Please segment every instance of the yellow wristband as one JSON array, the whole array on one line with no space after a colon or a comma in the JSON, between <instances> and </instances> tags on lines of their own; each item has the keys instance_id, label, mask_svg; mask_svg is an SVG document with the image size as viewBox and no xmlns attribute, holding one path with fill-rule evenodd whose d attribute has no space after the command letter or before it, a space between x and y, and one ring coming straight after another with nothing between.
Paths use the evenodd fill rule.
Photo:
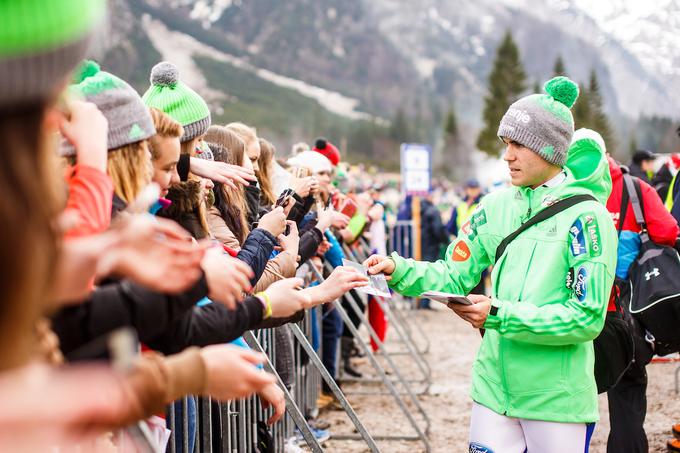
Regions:
<instances>
[{"instance_id":1,"label":"yellow wristband","mask_svg":"<svg viewBox=\"0 0 680 453\"><path fill-rule=\"evenodd\" d=\"M271 317L272 315L272 308L271 301L269 297L266 293L267 292L260 292L254 295L259 298L262 301L265 308L263 316L263 319L267 319Z\"/></svg>"}]
</instances>

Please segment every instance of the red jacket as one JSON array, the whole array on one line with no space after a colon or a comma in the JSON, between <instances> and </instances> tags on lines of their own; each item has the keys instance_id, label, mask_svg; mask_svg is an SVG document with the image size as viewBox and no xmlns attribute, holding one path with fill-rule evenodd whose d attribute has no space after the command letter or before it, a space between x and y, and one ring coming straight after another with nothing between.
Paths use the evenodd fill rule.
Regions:
<instances>
[{"instance_id":1,"label":"red jacket","mask_svg":"<svg viewBox=\"0 0 680 453\"><path fill-rule=\"evenodd\" d=\"M676 240L680 234L680 229L677 223L665 206L655 190L644 181L640 181L643 208L647 227L651 240L659 244L670 246L675 246ZM623 183L622 168L609 156L609 166L613 184L611 193L607 202L607 210L611 213L614 224L617 230L621 221L620 214ZM624 221L622 231L639 232L640 230L635 218L632 206L629 201ZM627 273L627 267L633 258L629 256L627 261L619 245L619 262ZM614 288L609 302L608 311L615 311ZM626 241L621 237L621 241Z\"/></svg>"},{"instance_id":2,"label":"red jacket","mask_svg":"<svg viewBox=\"0 0 680 453\"><path fill-rule=\"evenodd\" d=\"M642 202L649 235L653 242L673 247L680 233L680 229L677 223L665 206L654 189L644 181L640 181L642 196ZM611 193L607 202L607 210L611 213L616 229L619 225L623 182L622 171L618 164L609 156L609 166L613 184ZM629 202L623 225L623 230L635 232L640 231L635 218L632 207Z\"/></svg>"},{"instance_id":3,"label":"red jacket","mask_svg":"<svg viewBox=\"0 0 680 453\"><path fill-rule=\"evenodd\" d=\"M77 164L66 170L65 178L68 186L69 194L65 210L75 212L78 217L78 223L63 236L68 239L98 234L108 229L111 221L112 200L114 190L112 181L107 174L95 168L84 165Z\"/></svg>"}]
</instances>

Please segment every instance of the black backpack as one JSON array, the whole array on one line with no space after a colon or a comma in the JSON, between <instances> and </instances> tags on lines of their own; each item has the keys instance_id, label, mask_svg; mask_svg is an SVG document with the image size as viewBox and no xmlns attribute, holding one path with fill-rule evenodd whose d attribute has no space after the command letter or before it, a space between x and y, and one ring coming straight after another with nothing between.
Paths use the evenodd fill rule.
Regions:
<instances>
[{"instance_id":1,"label":"black backpack","mask_svg":"<svg viewBox=\"0 0 680 453\"><path fill-rule=\"evenodd\" d=\"M630 300L627 309L646 331L647 339L654 342L656 354L661 356L680 351L680 256L674 248L654 243L649 237L646 227L639 180L628 175L624 175L625 188L628 193L635 216L640 229L641 248L638 256L631 266L629 273Z\"/></svg>"}]
</instances>

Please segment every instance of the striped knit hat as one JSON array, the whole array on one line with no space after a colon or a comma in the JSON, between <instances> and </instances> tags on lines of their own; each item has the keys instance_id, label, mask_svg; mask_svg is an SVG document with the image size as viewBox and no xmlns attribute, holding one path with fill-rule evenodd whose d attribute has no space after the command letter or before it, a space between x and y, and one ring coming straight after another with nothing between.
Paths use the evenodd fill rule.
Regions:
<instances>
[{"instance_id":1,"label":"striped knit hat","mask_svg":"<svg viewBox=\"0 0 680 453\"><path fill-rule=\"evenodd\" d=\"M101 70L98 64L93 61L85 61L80 67L75 80L76 84L71 86L69 90L87 101L95 104L108 120L108 138L107 147L109 151L152 137L156 132L152 118L148 108L143 102L138 93L126 82L114 75ZM64 142L61 148L61 155L75 155L75 150L71 145Z\"/></svg>"},{"instance_id":2,"label":"striped knit hat","mask_svg":"<svg viewBox=\"0 0 680 453\"><path fill-rule=\"evenodd\" d=\"M147 106L156 108L164 112L181 124L184 129L184 134L181 138L180 142L186 142L204 134L207 130L211 123L210 111L204 99L179 79L179 72L176 66L168 62L161 62L152 68L150 79L151 85L143 96L143 100Z\"/></svg>"},{"instance_id":3,"label":"striped knit hat","mask_svg":"<svg viewBox=\"0 0 680 453\"><path fill-rule=\"evenodd\" d=\"M0 82L0 106L6 106L39 101L49 96L83 57L86 51L93 31L98 23L104 18L106 7L106 0L1 0L0 5Z\"/></svg>"}]
</instances>

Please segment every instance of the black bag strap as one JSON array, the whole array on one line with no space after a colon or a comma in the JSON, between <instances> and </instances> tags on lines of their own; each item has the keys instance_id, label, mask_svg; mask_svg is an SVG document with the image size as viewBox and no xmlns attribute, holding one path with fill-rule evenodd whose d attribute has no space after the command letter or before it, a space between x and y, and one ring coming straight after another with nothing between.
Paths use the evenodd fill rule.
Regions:
<instances>
[{"instance_id":1,"label":"black bag strap","mask_svg":"<svg viewBox=\"0 0 680 453\"><path fill-rule=\"evenodd\" d=\"M640 229L640 236L643 243L649 240L642 202L641 189L639 179L635 178L630 175L624 174L623 176L625 185L630 198L631 206L632 206L636 221Z\"/></svg>"},{"instance_id":2,"label":"black bag strap","mask_svg":"<svg viewBox=\"0 0 680 453\"><path fill-rule=\"evenodd\" d=\"M527 229L575 205L585 201L598 201L593 195L586 194L572 196L561 200L540 211L512 233L503 239L497 248L495 256L495 262L497 262L503 254L508 245L518 236Z\"/></svg>"},{"instance_id":3,"label":"black bag strap","mask_svg":"<svg viewBox=\"0 0 680 453\"><path fill-rule=\"evenodd\" d=\"M617 229L617 234L619 237L622 231L625 221L627 215L628 205L630 200L627 188L625 183L622 183L622 191L621 204L619 212L619 221Z\"/></svg>"}]
</instances>

